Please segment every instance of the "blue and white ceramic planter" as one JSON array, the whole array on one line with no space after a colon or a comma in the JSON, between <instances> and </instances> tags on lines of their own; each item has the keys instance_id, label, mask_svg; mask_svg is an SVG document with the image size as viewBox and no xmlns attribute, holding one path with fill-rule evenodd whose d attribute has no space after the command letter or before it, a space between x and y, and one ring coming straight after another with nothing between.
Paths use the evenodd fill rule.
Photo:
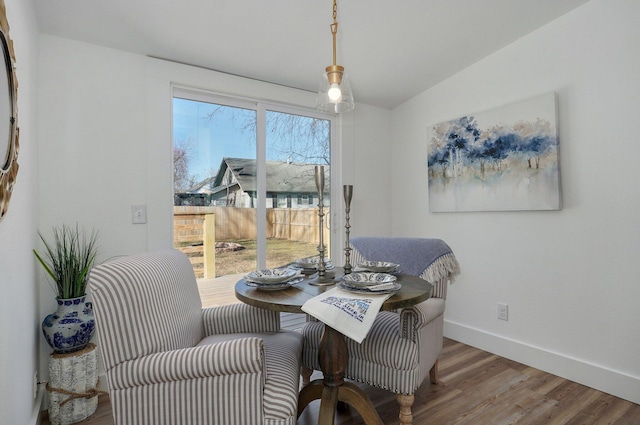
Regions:
<instances>
[{"instance_id":1,"label":"blue and white ceramic planter","mask_svg":"<svg viewBox=\"0 0 640 425\"><path fill-rule=\"evenodd\" d=\"M49 315L43 320L42 327L44 336L48 343L53 349L55 353L68 353L80 350L89 344L95 330L95 321L91 303L85 301L85 296L69 299L62 299L56 298L58 304L58 308L56 312Z\"/></svg>"}]
</instances>

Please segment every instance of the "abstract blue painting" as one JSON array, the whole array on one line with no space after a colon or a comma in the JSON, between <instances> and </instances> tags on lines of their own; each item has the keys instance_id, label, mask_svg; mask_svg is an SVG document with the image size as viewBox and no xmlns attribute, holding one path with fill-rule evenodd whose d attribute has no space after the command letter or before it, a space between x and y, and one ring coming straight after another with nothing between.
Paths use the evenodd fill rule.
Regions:
<instances>
[{"instance_id":1,"label":"abstract blue painting","mask_svg":"<svg viewBox=\"0 0 640 425\"><path fill-rule=\"evenodd\" d=\"M555 210L561 209L558 145L555 93L548 93L537 97L479 113L465 115L459 118L430 126L428 133L428 174L429 208L431 212L486 211Z\"/></svg>"}]
</instances>

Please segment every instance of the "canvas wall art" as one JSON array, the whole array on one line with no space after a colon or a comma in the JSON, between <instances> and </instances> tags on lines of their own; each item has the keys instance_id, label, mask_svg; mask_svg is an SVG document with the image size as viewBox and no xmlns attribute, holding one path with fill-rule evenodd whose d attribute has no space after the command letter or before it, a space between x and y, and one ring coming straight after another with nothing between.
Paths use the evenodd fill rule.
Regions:
<instances>
[{"instance_id":1,"label":"canvas wall art","mask_svg":"<svg viewBox=\"0 0 640 425\"><path fill-rule=\"evenodd\" d=\"M428 174L429 208L433 212L540 210L558 210L561 206L555 93L548 93L540 96L479 113L466 115L456 119L430 126L428 133Z\"/></svg>"}]
</instances>

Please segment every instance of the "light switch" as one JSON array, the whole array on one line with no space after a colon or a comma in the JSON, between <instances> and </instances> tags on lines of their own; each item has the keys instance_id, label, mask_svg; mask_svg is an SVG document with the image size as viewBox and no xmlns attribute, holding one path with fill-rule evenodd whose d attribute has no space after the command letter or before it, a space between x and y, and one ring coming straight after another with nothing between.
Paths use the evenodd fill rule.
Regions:
<instances>
[{"instance_id":1,"label":"light switch","mask_svg":"<svg viewBox=\"0 0 640 425\"><path fill-rule=\"evenodd\" d=\"M132 223L135 224L145 224L147 220L146 219L146 205L132 205Z\"/></svg>"}]
</instances>

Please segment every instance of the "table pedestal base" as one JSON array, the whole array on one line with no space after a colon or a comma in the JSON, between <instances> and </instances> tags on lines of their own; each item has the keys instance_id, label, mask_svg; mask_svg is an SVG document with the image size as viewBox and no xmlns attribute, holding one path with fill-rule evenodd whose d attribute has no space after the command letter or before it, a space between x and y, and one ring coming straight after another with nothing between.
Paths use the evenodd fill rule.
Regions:
<instances>
[{"instance_id":1,"label":"table pedestal base","mask_svg":"<svg viewBox=\"0 0 640 425\"><path fill-rule=\"evenodd\" d=\"M338 402L344 402L354 407L364 420L367 425L384 425L372 403L363 390L353 383L343 381L348 358L348 353L344 335L326 324L319 346L318 360L324 376L307 384L300 392L298 404L298 417L312 400L321 399L318 423L320 425L333 425Z\"/></svg>"},{"instance_id":2,"label":"table pedestal base","mask_svg":"<svg viewBox=\"0 0 640 425\"><path fill-rule=\"evenodd\" d=\"M318 379L311 382L303 388L299 396L298 409L298 417L303 412L306 407L311 401L321 399L318 422L319 425L334 425L335 414L338 401L346 403L355 408L361 416L367 425L384 425L373 404L362 389L353 383L349 382L345 382L341 385L332 387L325 386L322 379Z\"/></svg>"}]
</instances>

